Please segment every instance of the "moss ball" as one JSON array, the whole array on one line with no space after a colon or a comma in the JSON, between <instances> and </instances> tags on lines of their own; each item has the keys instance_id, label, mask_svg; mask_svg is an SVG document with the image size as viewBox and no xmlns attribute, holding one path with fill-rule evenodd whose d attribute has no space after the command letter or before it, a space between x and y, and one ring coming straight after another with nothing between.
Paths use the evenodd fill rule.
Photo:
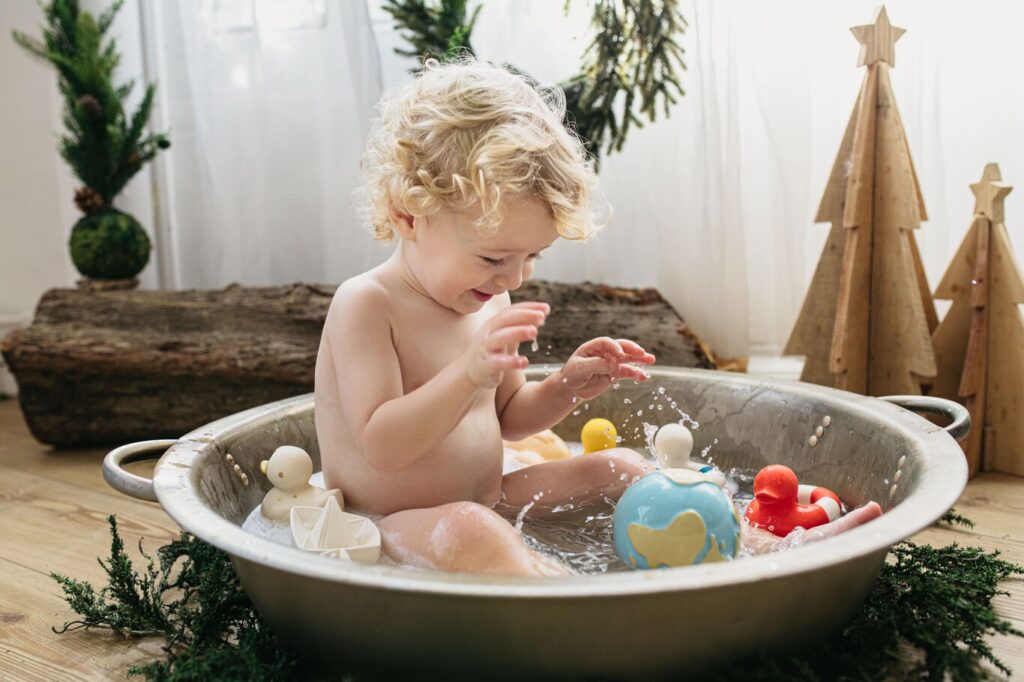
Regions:
<instances>
[{"instance_id":1,"label":"moss ball","mask_svg":"<svg viewBox=\"0 0 1024 682\"><path fill-rule=\"evenodd\" d=\"M151 248L150 240L141 226L131 215L112 209L83 216L73 228L69 243L72 260L76 268L82 275L95 279L125 279L135 277L147 264Z\"/></svg>"}]
</instances>

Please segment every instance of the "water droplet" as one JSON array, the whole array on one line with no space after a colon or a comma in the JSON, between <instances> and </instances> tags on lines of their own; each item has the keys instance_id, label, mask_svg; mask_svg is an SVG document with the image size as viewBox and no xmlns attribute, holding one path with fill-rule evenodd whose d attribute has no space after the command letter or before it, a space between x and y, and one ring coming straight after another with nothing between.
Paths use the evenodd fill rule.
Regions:
<instances>
[{"instance_id":1,"label":"water droplet","mask_svg":"<svg viewBox=\"0 0 1024 682\"><path fill-rule=\"evenodd\" d=\"M578 416L580 414L580 410L576 410L572 412L573 417L574 416Z\"/></svg>"},{"instance_id":2,"label":"water droplet","mask_svg":"<svg viewBox=\"0 0 1024 682\"><path fill-rule=\"evenodd\" d=\"M899 478L900 480L902 474L902 470L897 470L894 475L893 478L894 482L899 481Z\"/></svg>"},{"instance_id":3,"label":"water droplet","mask_svg":"<svg viewBox=\"0 0 1024 682\"><path fill-rule=\"evenodd\" d=\"M808 440L808 445L813 448L813 447L817 446L818 440L817 436L812 435Z\"/></svg>"},{"instance_id":4,"label":"water droplet","mask_svg":"<svg viewBox=\"0 0 1024 682\"><path fill-rule=\"evenodd\" d=\"M892 497L895 495L898 486L894 483L891 487L890 489L889 496Z\"/></svg>"},{"instance_id":5,"label":"water droplet","mask_svg":"<svg viewBox=\"0 0 1024 682\"><path fill-rule=\"evenodd\" d=\"M824 432L824 428L822 426L818 426L815 430L815 434L818 438L822 437Z\"/></svg>"},{"instance_id":6,"label":"water droplet","mask_svg":"<svg viewBox=\"0 0 1024 682\"><path fill-rule=\"evenodd\" d=\"M664 387L659 387L658 389L658 393L661 394L665 394L665 392L666 392Z\"/></svg>"},{"instance_id":7,"label":"water droplet","mask_svg":"<svg viewBox=\"0 0 1024 682\"><path fill-rule=\"evenodd\" d=\"M902 456L901 457L896 465L900 468L902 468L905 463L906 459L906 455Z\"/></svg>"},{"instance_id":8,"label":"water droplet","mask_svg":"<svg viewBox=\"0 0 1024 682\"><path fill-rule=\"evenodd\" d=\"M538 342L536 338L534 338L532 343L531 346L531 352L536 352L539 350L539 346Z\"/></svg>"},{"instance_id":9,"label":"water droplet","mask_svg":"<svg viewBox=\"0 0 1024 682\"><path fill-rule=\"evenodd\" d=\"M627 405L632 404L632 400L628 398L624 398L623 403Z\"/></svg>"},{"instance_id":10,"label":"water droplet","mask_svg":"<svg viewBox=\"0 0 1024 682\"><path fill-rule=\"evenodd\" d=\"M620 383L618 382L614 382L611 387L614 390L618 390L620 387Z\"/></svg>"},{"instance_id":11,"label":"water droplet","mask_svg":"<svg viewBox=\"0 0 1024 682\"><path fill-rule=\"evenodd\" d=\"M826 428L827 428L831 425L832 421L831 417L826 415L822 420L822 425Z\"/></svg>"},{"instance_id":12,"label":"water droplet","mask_svg":"<svg viewBox=\"0 0 1024 682\"><path fill-rule=\"evenodd\" d=\"M583 407L584 410L589 410L589 403L585 403Z\"/></svg>"},{"instance_id":13,"label":"water droplet","mask_svg":"<svg viewBox=\"0 0 1024 682\"><path fill-rule=\"evenodd\" d=\"M643 414L643 410L641 409L636 412L637 417L638 416L642 416Z\"/></svg>"}]
</instances>

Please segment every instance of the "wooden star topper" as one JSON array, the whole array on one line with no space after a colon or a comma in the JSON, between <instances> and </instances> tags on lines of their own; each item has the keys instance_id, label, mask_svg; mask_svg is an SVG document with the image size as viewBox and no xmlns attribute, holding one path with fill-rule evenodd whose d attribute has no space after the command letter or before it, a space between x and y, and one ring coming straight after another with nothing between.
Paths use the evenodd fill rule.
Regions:
<instances>
[{"instance_id":1,"label":"wooden star topper","mask_svg":"<svg viewBox=\"0 0 1024 682\"><path fill-rule=\"evenodd\" d=\"M885 7L881 6L878 10L873 24L852 27L850 30L861 44L858 66L870 65L883 60L891 66L895 66L894 49L895 42L905 33L904 29L893 26L889 21Z\"/></svg>"},{"instance_id":2,"label":"wooden star topper","mask_svg":"<svg viewBox=\"0 0 1024 682\"><path fill-rule=\"evenodd\" d=\"M993 223L1004 223L1004 200L1013 187L1002 183L1000 170L997 163L989 163L985 167L981 181L970 186L976 198L974 213L986 215Z\"/></svg>"}]
</instances>

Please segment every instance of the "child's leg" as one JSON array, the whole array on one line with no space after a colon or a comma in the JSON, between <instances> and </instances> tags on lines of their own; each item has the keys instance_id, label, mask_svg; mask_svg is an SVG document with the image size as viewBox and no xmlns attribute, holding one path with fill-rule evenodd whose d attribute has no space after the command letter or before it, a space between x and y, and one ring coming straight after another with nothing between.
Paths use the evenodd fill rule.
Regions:
<instances>
[{"instance_id":1,"label":"child's leg","mask_svg":"<svg viewBox=\"0 0 1024 682\"><path fill-rule=\"evenodd\" d=\"M502 503L515 510L534 503L527 513L532 516L545 514L555 507L569 503L576 505L585 505L605 496L616 499L636 480L652 470L652 466L635 451L625 448L616 448L608 450L530 466L505 475L502 484Z\"/></svg>"},{"instance_id":2,"label":"child's leg","mask_svg":"<svg viewBox=\"0 0 1024 682\"><path fill-rule=\"evenodd\" d=\"M377 524L381 532L383 550L395 561L424 568L448 571L500 575L564 575L572 573L569 569L527 547L518 531L494 511L480 504L469 502L456 502L434 508L407 510L388 515Z\"/></svg>"}]
</instances>

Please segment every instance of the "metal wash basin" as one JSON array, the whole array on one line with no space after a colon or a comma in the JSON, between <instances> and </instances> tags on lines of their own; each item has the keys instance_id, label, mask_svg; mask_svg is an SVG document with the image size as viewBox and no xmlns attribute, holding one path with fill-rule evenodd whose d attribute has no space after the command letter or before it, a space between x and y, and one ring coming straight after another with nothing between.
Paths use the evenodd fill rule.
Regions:
<instances>
[{"instance_id":1,"label":"metal wash basin","mask_svg":"<svg viewBox=\"0 0 1024 682\"><path fill-rule=\"evenodd\" d=\"M231 555L242 583L263 616L290 644L335 672L362 664L375 671L393 667L442 673L470 669L516 677L675 677L759 649L777 651L823 640L837 632L855 614L879 572L889 547L934 522L958 499L968 479L964 456L954 437L962 437L970 424L965 410L957 404L930 398L875 399L822 387L705 370L657 368L646 385L624 384L590 403L590 409L566 420L554 430L574 441L588 416L605 416L618 423L661 386L701 427L695 432L696 452L717 438L713 451L716 465L751 470L776 461L794 468L801 480L832 488L851 507L875 499L886 511L881 518L839 536L782 553L694 567L550 579L497 578L412 570L388 565L348 565L250 535L239 526L268 489L258 464L282 444L307 448L319 469L312 394L261 406L217 421L174 441L134 444L111 452L103 471L113 486L138 497L156 499L181 527ZM170 444L150 481L125 473L120 462ZM954 422L945 429L887 400L947 415ZM814 448L807 441L826 415L832 423ZM246 486L224 461L229 451L249 478ZM532 379L542 376L539 368L529 369ZM656 412L667 423L673 413Z\"/></svg>"}]
</instances>

